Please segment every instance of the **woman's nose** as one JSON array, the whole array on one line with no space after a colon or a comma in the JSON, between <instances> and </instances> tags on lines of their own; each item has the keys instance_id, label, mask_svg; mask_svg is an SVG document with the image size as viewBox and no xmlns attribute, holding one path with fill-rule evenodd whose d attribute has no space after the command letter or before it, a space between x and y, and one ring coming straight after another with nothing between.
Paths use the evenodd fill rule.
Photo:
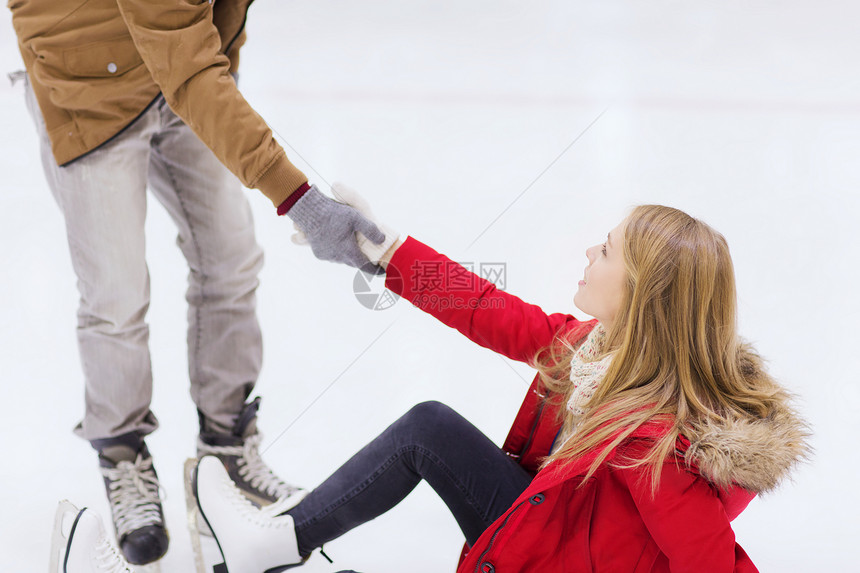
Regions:
<instances>
[{"instance_id":1,"label":"woman's nose","mask_svg":"<svg viewBox=\"0 0 860 573\"><path fill-rule=\"evenodd\" d=\"M597 247L596 246L592 246L586 250L586 256L590 264L591 263L592 263L596 255L595 255Z\"/></svg>"}]
</instances>

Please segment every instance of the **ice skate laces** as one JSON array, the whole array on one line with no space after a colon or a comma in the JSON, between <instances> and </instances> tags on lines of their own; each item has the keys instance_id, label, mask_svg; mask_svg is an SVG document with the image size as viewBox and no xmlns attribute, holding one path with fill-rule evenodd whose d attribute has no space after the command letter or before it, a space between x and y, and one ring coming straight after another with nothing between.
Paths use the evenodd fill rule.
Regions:
<instances>
[{"instance_id":1,"label":"ice skate laces","mask_svg":"<svg viewBox=\"0 0 860 573\"><path fill-rule=\"evenodd\" d=\"M247 520L257 526L263 528L272 528L293 527L292 516L276 516L255 506L241 491L230 477L224 477L220 482L220 486L222 493L231 505L235 507L240 515Z\"/></svg>"},{"instance_id":2,"label":"ice skate laces","mask_svg":"<svg viewBox=\"0 0 860 573\"><path fill-rule=\"evenodd\" d=\"M286 483L275 475L273 471L266 465L259 453L259 446L262 439L261 434L257 433L245 439L243 446L212 446L200 441L198 443L199 455L212 454L219 456L237 456L238 475L252 487L268 495L279 499L289 497L299 492L301 488Z\"/></svg>"},{"instance_id":3,"label":"ice skate laces","mask_svg":"<svg viewBox=\"0 0 860 573\"><path fill-rule=\"evenodd\" d=\"M94 557L100 572L109 573L133 573L133 571L124 558L119 554L114 546L103 536L99 538L94 549Z\"/></svg>"},{"instance_id":4,"label":"ice skate laces","mask_svg":"<svg viewBox=\"0 0 860 573\"><path fill-rule=\"evenodd\" d=\"M143 458L139 453L135 462L123 461L118 462L115 468L101 468L102 474L110 481L108 494L118 538L122 538L125 534L150 525L162 525L159 491L160 485L152 467L152 458Z\"/></svg>"}]
</instances>

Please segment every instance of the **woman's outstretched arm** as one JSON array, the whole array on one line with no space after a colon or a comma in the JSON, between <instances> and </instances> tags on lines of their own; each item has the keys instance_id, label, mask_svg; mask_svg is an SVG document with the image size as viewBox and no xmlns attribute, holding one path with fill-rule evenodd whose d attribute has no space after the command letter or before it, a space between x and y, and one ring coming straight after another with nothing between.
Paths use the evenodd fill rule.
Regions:
<instances>
[{"instance_id":1,"label":"woman's outstretched arm","mask_svg":"<svg viewBox=\"0 0 860 573\"><path fill-rule=\"evenodd\" d=\"M397 241L379 261L387 274L386 287L450 327L454 328L478 344L518 361L529 362L540 349L548 346L559 330L587 326L572 316L560 313L547 315L538 305L529 304L497 288L492 282L480 277L437 251L409 236L405 241Z\"/></svg>"},{"instance_id":2,"label":"woman's outstretched arm","mask_svg":"<svg viewBox=\"0 0 860 573\"><path fill-rule=\"evenodd\" d=\"M476 343L518 361L530 362L538 351L549 345L560 330L569 331L579 329L580 333L571 333L572 338L584 337L593 325L593 321L584 323L567 314L547 314L539 307L528 303L499 289L491 282L482 278L428 246L410 237L401 240L397 232L377 221L365 199L356 191L340 183L334 183L331 190L339 201L356 209L383 230L386 238L379 244L357 234L359 246L371 264L369 271L386 272L386 287L449 326L456 329ZM307 243L300 231L292 240L299 244Z\"/></svg>"}]
</instances>

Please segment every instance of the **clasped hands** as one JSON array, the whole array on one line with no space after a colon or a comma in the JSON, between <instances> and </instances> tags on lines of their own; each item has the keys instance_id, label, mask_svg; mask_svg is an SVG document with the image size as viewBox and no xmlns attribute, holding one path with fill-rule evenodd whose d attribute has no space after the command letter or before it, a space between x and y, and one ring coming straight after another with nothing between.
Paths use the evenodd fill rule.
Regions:
<instances>
[{"instance_id":1,"label":"clasped hands","mask_svg":"<svg viewBox=\"0 0 860 573\"><path fill-rule=\"evenodd\" d=\"M357 191L341 183L333 183L332 188L333 200L323 194L313 185L286 214L293 220L296 231L291 238L294 243L301 245L309 245L317 259L343 263L367 272L384 273L384 269L399 238L399 233L376 220L367 202Z\"/></svg>"}]
</instances>

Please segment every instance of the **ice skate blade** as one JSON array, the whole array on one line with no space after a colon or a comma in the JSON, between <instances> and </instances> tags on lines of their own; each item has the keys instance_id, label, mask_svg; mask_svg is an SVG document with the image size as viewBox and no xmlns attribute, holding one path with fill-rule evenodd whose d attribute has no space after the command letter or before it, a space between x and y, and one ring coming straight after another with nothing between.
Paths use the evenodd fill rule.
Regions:
<instances>
[{"instance_id":1,"label":"ice skate blade","mask_svg":"<svg viewBox=\"0 0 860 573\"><path fill-rule=\"evenodd\" d=\"M186 523L191 541L196 573L206 573L206 568L202 550L200 537L201 533L200 524L202 520L197 505L196 497L193 490L193 482L194 474L198 460L195 458L188 458L184 464L184 479L186 503Z\"/></svg>"},{"instance_id":2,"label":"ice skate blade","mask_svg":"<svg viewBox=\"0 0 860 573\"><path fill-rule=\"evenodd\" d=\"M66 499L59 502L55 515L51 541L50 554L49 573L62 573L61 564L64 565L65 557L68 551L72 529L78 517L83 510L79 509Z\"/></svg>"}]
</instances>

